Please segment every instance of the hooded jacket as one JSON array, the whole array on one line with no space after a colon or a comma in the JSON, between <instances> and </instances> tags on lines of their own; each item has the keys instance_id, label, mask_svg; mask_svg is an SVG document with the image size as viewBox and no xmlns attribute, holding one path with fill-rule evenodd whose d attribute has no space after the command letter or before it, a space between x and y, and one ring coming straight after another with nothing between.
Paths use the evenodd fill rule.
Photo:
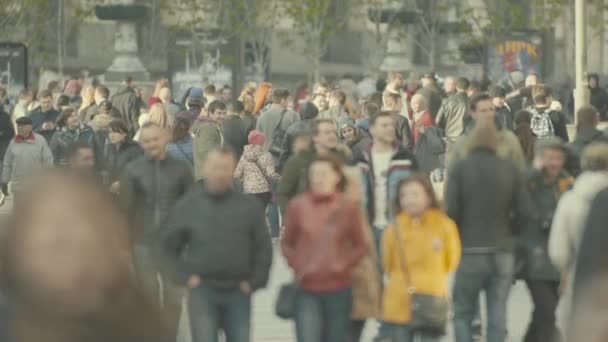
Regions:
<instances>
[{"instance_id":1,"label":"hooded jacket","mask_svg":"<svg viewBox=\"0 0 608 342\"><path fill-rule=\"evenodd\" d=\"M234 178L242 182L244 193L253 194L271 192L271 180L276 180L281 177L276 173L273 161L272 156L269 152L264 151L263 147L259 145L248 145L244 147L244 152L240 159L234 174Z\"/></svg>"}]
</instances>

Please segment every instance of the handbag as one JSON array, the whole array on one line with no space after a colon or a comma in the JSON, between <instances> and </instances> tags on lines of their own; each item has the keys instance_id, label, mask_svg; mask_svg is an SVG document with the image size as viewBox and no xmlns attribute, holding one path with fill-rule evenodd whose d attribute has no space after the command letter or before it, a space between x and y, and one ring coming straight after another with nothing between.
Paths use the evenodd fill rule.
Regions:
<instances>
[{"instance_id":1,"label":"handbag","mask_svg":"<svg viewBox=\"0 0 608 342\"><path fill-rule=\"evenodd\" d=\"M282 285L279 291L275 304L275 314L282 319L294 319L295 314L299 289L295 279ZM331 214L327 224L324 228L323 235L327 235L332 227L333 227L340 211L341 205L339 205L335 211ZM322 241L326 241L328 239L323 238Z\"/></svg>"},{"instance_id":2,"label":"handbag","mask_svg":"<svg viewBox=\"0 0 608 342\"><path fill-rule=\"evenodd\" d=\"M407 265L405 255L401 243L402 241L398 227L395 226L398 250L401 265L405 275L407 290L410 296L411 315L411 319L408 325L413 331L422 331L441 335L445 334L448 318L449 304L447 298L434 295L419 293L413 285L409 284L411 279Z\"/></svg>"}]
</instances>

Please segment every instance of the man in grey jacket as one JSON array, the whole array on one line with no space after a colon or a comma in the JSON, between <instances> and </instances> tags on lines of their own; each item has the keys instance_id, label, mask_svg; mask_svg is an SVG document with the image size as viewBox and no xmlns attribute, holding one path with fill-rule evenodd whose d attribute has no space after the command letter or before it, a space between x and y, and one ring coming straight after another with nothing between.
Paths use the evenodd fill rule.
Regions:
<instances>
[{"instance_id":1,"label":"man in grey jacket","mask_svg":"<svg viewBox=\"0 0 608 342\"><path fill-rule=\"evenodd\" d=\"M33 132L33 123L30 117L25 116L16 120L17 130L17 135L10 143L4 157L1 181L2 184L6 184L11 183L11 189L16 198L23 189L29 180L36 172L53 166L53 156L49 147L45 139L40 135Z\"/></svg>"},{"instance_id":2,"label":"man in grey jacket","mask_svg":"<svg viewBox=\"0 0 608 342\"><path fill-rule=\"evenodd\" d=\"M262 113L257 122L256 130L261 131L267 138L264 148L272 153L276 164L282 151L284 137L288 128L294 123L300 119L298 114L288 108L288 103L289 91L285 89L274 89L272 96L273 103L267 110Z\"/></svg>"}]
</instances>

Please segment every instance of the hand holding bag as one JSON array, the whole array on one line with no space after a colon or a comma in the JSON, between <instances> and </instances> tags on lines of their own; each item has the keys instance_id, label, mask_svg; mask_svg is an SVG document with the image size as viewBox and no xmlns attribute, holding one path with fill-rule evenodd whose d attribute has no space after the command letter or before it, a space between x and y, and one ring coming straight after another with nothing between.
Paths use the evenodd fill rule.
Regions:
<instances>
[{"instance_id":1,"label":"hand holding bag","mask_svg":"<svg viewBox=\"0 0 608 342\"><path fill-rule=\"evenodd\" d=\"M405 275L405 279L407 290L410 296L411 314L411 320L407 325L414 331L422 331L441 335L445 334L448 318L449 304L447 298L428 294L418 293L416 288L411 283L411 279L405 254L402 245L401 235L397 226L395 226L396 238L396 242L402 269Z\"/></svg>"}]
</instances>

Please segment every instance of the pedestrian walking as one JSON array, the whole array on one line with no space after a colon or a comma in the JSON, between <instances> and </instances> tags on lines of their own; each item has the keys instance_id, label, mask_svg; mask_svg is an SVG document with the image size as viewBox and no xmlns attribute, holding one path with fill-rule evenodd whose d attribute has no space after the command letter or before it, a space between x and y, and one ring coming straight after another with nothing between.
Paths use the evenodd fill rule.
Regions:
<instances>
[{"instance_id":1,"label":"pedestrian walking","mask_svg":"<svg viewBox=\"0 0 608 342\"><path fill-rule=\"evenodd\" d=\"M161 89L166 88L170 85L169 84L168 80L163 78L156 81L154 89L152 96L149 97L147 101L147 108L150 109L154 104L158 103L162 103L162 99L160 97Z\"/></svg>"},{"instance_id":2,"label":"pedestrian walking","mask_svg":"<svg viewBox=\"0 0 608 342\"><path fill-rule=\"evenodd\" d=\"M576 113L577 119L576 130L577 132L574 141L567 145L567 156L568 158L566 166L567 170L574 176L578 176L581 171L580 160L584 149L591 144L600 143L608 143L608 135L596 128L599 123L600 115L597 109L591 106L582 106Z\"/></svg>"},{"instance_id":3,"label":"pedestrian walking","mask_svg":"<svg viewBox=\"0 0 608 342\"><path fill-rule=\"evenodd\" d=\"M58 129L53 136L50 142L50 148L53 154L55 165L62 167L66 167L68 164L67 152L70 145L75 142L82 142L87 144L95 151L100 151L100 149L97 145L97 143L93 129L80 121L80 116L75 108L69 107L62 111L61 115L58 117L57 122Z\"/></svg>"},{"instance_id":4,"label":"pedestrian walking","mask_svg":"<svg viewBox=\"0 0 608 342\"><path fill-rule=\"evenodd\" d=\"M188 118L192 124L200 117L203 112L203 109L205 105L205 101L203 95L203 90L198 87L194 87L190 89L189 94L186 99L185 105L187 109L176 114L176 117L182 116Z\"/></svg>"},{"instance_id":5,"label":"pedestrian walking","mask_svg":"<svg viewBox=\"0 0 608 342\"><path fill-rule=\"evenodd\" d=\"M300 119L299 115L288 108L288 103L289 91L285 89L274 89L272 95L272 105L265 111L261 114L257 121L256 129L264 134L267 138L264 148L272 154L276 165L278 163L280 156L283 151L283 144L286 134L287 129Z\"/></svg>"},{"instance_id":6,"label":"pedestrian walking","mask_svg":"<svg viewBox=\"0 0 608 342\"><path fill-rule=\"evenodd\" d=\"M312 102L305 102L301 107L300 120L292 124L287 130L283 144L282 153L279 159L279 163L276 168L280 172L289 158L295 154L294 144L297 137L310 137L312 134L313 121L318 118L319 110Z\"/></svg>"},{"instance_id":7,"label":"pedestrian walking","mask_svg":"<svg viewBox=\"0 0 608 342\"><path fill-rule=\"evenodd\" d=\"M422 88L417 91L417 93L422 95L428 100L429 104L429 111L434 118L436 118L442 103L442 100L439 88L437 86L437 80L435 74L433 72L424 74L421 80L422 84Z\"/></svg>"},{"instance_id":8,"label":"pedestrian walking","mask_svg":"<svg viewBox=\"0 0 608 342\"><path fill-rule=\"evenodd\" d=\"M56 125L56 121L60 114L60 113L53 108L52 95L49 91L41 91L38 97L40 102L40 108L30 114L33 124L33 131L36 133L42 135L47 142L51 142L50 141L57 128Z\"/></svg>"},{"instance_id":9,"label":"pedestrian walking","mask_svg":"<svg viewBox=\"0 0 608 342\"><path fill-rule=\"evenodd\" d=\"M588 74L588 85L590 92L590 104L596 108L599 112L600 120L608 120L608 94L604 88L600 84L599 79L599 75L595 73Z\"/></svg>"},{"instance_id":10,"label":"pedestrian walking","mask_svg":"<svg viewBox=\"0 0 608 342\"><path fill-rule=\"evenodd\" d=\"M130 223L133 228L131 235L134 246L134 260L136 276L149 295L163 311L168 331L168 341L176 338L179 319L181 311L181 292L174 282L174 278L164 254L159 248L166 225L168 215L175 205L190 189L193 182L192 172L185 162L171 158L166 151L167 137L159 126L153 123L147 123L142 127L141 140L145 155L130 162L125 168L120 178L119 189L119 202L128 214Z\"/></svg>"},{"instance_id":11,"label":"pedestrian walking","mask_svg":"<svg viewBox=\"0 0 608 342\"><path fill-rule=\"evenodd\" d=\"M571 309L573 293L573 283L577 258L580 252L580 242L584 232L585 222L588 216L592 202L597 194L608 187L608 144L598 143L585 148L581 159L582 173L576 180L572 189L561 196L555 212L549 236L548 250L551 261L561 273L561 282L560 287L561 293L558 312L562 313L559 326L563 329L568 327L571 320ZM565 330L564 335L568 336Z\"/></svg>"},{"instance_id":12,"label":"pedestrian walking","mask_svg":"<svg viewBox=\"0 0 608 342\"><path fill-rule=\"evenodd\" d=\"M456 82L456 93L448 97L443 103L436 118L437 126L443 130L446 138L447 150L448 159L450 158L457 141L465 132L465 128L469 117L469 100L466 91L469 81L465 78L458 78Z\"/></svg>"},{"instance_id":13,"label":"pedestrian walking","mask_svg":"<svg viewBox=\"0 0 608 342\"><path fill-rule=\"evenodd\" d=\"M352 274L356 266L367 252L359 205L340 193L344 190L345 180L341 163L334 158L328 157L319 157L312 162L308 172L309 190L291 201L285 217L285 229L281 244L283 253L294 272L298 290L295 318L297 342L327 342L344 340L351 315L352 305Z\"/></svg>"},{"instance_id":14,"label":"pedestrian walking","mask_svg":"<svg viewBox=\"0 0 608 342\"><path fill-rule=\"evenodd\" d=\"M534 158L534 147L536 143L537 139L532 130L531 127L532 114L528 111L524 110L521 110L515 114L515 128L514 132L516 135L522 149L527 164L531 165Z\"/></svg>"},{"instance_id":15,"label":"pedestrian walking","mask_svg":"<svg viewBox=\"0 0 608 342\"><path fill-rule=\"evenodd\" d=\"M266 137L260 132L255 130L249 133L248 140L249 144L245 147L243 155L239 161L234 174L234 178L241 182L243 186L244 193L255 195L266 209L272 197L272 188L273 182L277 181L281 177L277 174L271 154L263 149Z\"/></svg>"},{"instance_id":16,"label":"pedestrian walking","mask_svg":"<svg viewBox=\"0 0 608 342\"><path fill-rule=\"evenodd\" d=\"M3 190L9 182L16 202L20 194L29 182L33 179L37 172L49 168L53 167L53 155L45 139L40 135L33 131L33 120L29 117L22 117L16 120L17 128L17 136L10 143L4 156L1 182Z\"/></svg>"},{"instance_id":17,"label":"pedestrian walking","mask_svg":"<svg viewBox=\"0 0 608 342\"><path fill-rule=\"evenodd\" d=\"M222 125L222 129L224 140L224 144L234 150L236 154L237 160L241 157L244 148L248 141L247 139L249 132L247 131L248 127L245 125L247 124L240 114L243 108L243 104L239 101L235 101L235 103L227 103L227 114Z\"/></svg>"},{"instance_id":18,"label":"pedestrian walking","mask_svg":"<svg viewBox=\"0 0 608 342\"><path fill-rule=\"evenodd\" d=\"M139 128L138 120L140 113L141 105L140 107L141 100L132 83L132 81L129 76L123 83L122 88L117 93L112 96L111 101L118 112L123 121L126 123L129 130L130 136L134 136Z\"/></svg>"},{"instance_id":19,"label":"pedestrian walking","mask_svg":"<svg viewBox=\"0 0 608 342\"><path fill-rule=\"evenodd\" d=\"M403 106L402 97L400 94L390 93L384 93L384 102L385 110L391 113L394 123L397 141L401 144L402 148L406 150L411 151L413 147L413 143L412 132L408 118L402 114L402 110Z\"/></svg>"},{"instance_id":20,"label":"pedestrian walking","mask_svg":"<svg viewBox=\"0 0 608 342\"><path fill-rule=\"evenodd\" d=\"M272 246L266 224L262 206L256 199L236 191L232 187L236 161L234 152L226 147L212 149L204 163L203 177L206 181L197 183L188 195L178 202L171 212L164 239L165 248L177 263L180 277L187 285L189 290L188 305L193 342L219 342L218 332L223 331L227 342L250 342L252 297L255 291L266 286L272 261Z\"/></svg>"},{"instance_id":21,"label":"pedestrian walking","mask_svg":"<svg viewBox=\"0 0 608 342\"><path fill-rule=\"evenodd\" d=\"M139 144L131 139L128 134L128 129L125 123L120 119L115 119L108 125L107 136L103 138L104 144L103 143L104 169L107 175L107 180L104 180L105 185L109 187L111 193L117 195L120 193L120 178L125 171L128 164L143 155L143 151Z\"/></svg>"},{"instance_id":22,"label":"pedestrian walking","mask_svg":"<svg viewBox=\"0 0 608 342\"><path fill-rule=\"evenodd\" d=\"M80 106L78 109L78 113L80 116L82 122L88 123L92 118L92 114L88 116L88 111L95 106L95 89L91 86L85 86L81 91L81 95L82 101Z\"/></svg>"},{"instance_id":23,"label":"pedestrian walking","mask_svg":"<svg viewBox=\"0 0 608 342\"><path fill-rule=\"evenodd\" d=\"M440 210L433 188L425 174L415 174L399 182L397 189L398 193L395 203L396 209L395 222L386 229L383 238L383 267L388 280L383 296L383 320L389 324L393 342L429 341L438 341L446 328L443 324L436 325L420 320L419 310L429 310L431 306L416 307L422 303L417 301L422 295L440 305L436 306L434 314L443 315L447 324L448 306L448 275L457 268L460 259L461 249L459 234L455 223Z\"/></svg>"},{"instance_id":24,"label":"pedestrian walking","mask_svg":"<svg viewBox=\"0 0 608 342\"><path fill-rule=\"evenodd\" d=\"M361 155L363 151L368 149L372 142L371 137L366 133L357 128L354 120L349 117L344 118L338 123L340 131L340 137L348 147L351 151L354 158Z\"/></svg>"},{"instance_id":25,"label":"pedestrian walking","mask_svg":"<svg viewBox=\"0 0 608 342\"><path fill-rule=\"evenodd\" d=\"M550 107L551 101L551 95L549 87L543 84L532 86L532 97L535 105L529 109L532 114L531 128L537 138L541 139L549 137L556 136L567 142L569 139L567 128L566 126L567 122L565 115L561 112L554 110Z\"/></svg>"},{"instance_id":26,"label":"pedestrian walking","mask_svg":"<svg viewBox=\"0 0 608 342\"><path fill-rule=\"evenodd\" d=\"M514 130L514 120L512 112L505 100L506 96L506 91L502 87L498 86L494 86L490 89L489 94L492 98L496 113L497 126L501 129L506 129L512 131Z\"/></svg>"},{"instance_id":27,"label":"pedestrian walking","mask_svg":"<svg viewBox=\"0 0 608 342\"><path fill-rule=\"evenodd\" d=\"M172 142L168 144L167 151L173 158L187 162L191 167L194 172L193 138L189 131L190 127L190 120L184 117L179 117L175 119L172 135Z\"/></svg>"},{"instance_id":28,"label":"pedestrian walking","mask_svg":"<svg viewBox=\"0 0 608 342\"><path fill-rule=\"evenodd\" d=\"M455 162L448 175L445 203L448 215L457 223L462 242L462 258L456 273L453 288L454 331L456 342L469 342L473 340L473 323L479 308L479 295L482 290L486 292L487 322L486 342L504 342L507 334L506 324L507 302L515 270L515 259L513 251L514 237L517 231L511 224L510 218L513 213L521 221L526 222L529 207L524 176L511 160L500 158L497 153L498 133L493 116L480 114L493 111L492 99L486 95L481 95L471 100L471 106L477 119L476 126L469 136L466 157ZM493 189L491 193L485 190L489 188Z\"/></svg>"},{"instance_id":29,"label":"pedestrian walking","mask_svg":"<svg viewBox=\"0 0 608 342\"><path fill-rule=\"evenodd\" d=\"M198 180L202 178L203 165L206 157L209 151L218 147L223 146L224 142L224 136L221 128L224 118L227 113L227 107L222 101L214 101L208 105L208 116L200 116L194 123L191 129L194 136L194 147L193 151L194 155L194 162L196 179Z\"/></svg>"},{"instance_id":30,"label":"pedestrian walking","mask_svg":"<svg viewBox=\"0 0 608 342\"><path fill-rule=\"evenodd\" d=\"M412 145L414 149L421 135L425 132L426 128L436 126L432 116L428 111L428 107L427 100L423 95L417 94L412 97L410 105L412 109L411 127L412 125Z\"/></svg>"},{"instance_id":31,"label":"pedestrian walking","mask_svg":"<svg viewBox=\"0 0 608 342\"><path fill-rule=\"evenodd\" d=\"M255 105L254 110L252 114L255 116L259 117L263 111L269 107L272 102L273 91L272 84L267 82L262 82L258 87L255 93L254 97L255 101Z\"/></svg>"},{"instance_id":32,"label":"pedestrian walking","mask_svg":"<svg viewBox=\"0 0 608 342\"><path fill-rule=\"evenodd\" d=\"M532 218L526 226L520 239L525 252L524 265L524 278L534 304L532 318L524 339L525 342L545 341L550 342L562 340L561 335L556 325L556 311L560 295L559 291L561 275L552 263L549 257L548 244L553 218L559 199L571 187L573 180L564 170L566 156L563 142L558 138L539 139L535 148L535 167L528 178L528 189L532 202L531 210L533 214Z\"/></svg>"}]
</instances>

